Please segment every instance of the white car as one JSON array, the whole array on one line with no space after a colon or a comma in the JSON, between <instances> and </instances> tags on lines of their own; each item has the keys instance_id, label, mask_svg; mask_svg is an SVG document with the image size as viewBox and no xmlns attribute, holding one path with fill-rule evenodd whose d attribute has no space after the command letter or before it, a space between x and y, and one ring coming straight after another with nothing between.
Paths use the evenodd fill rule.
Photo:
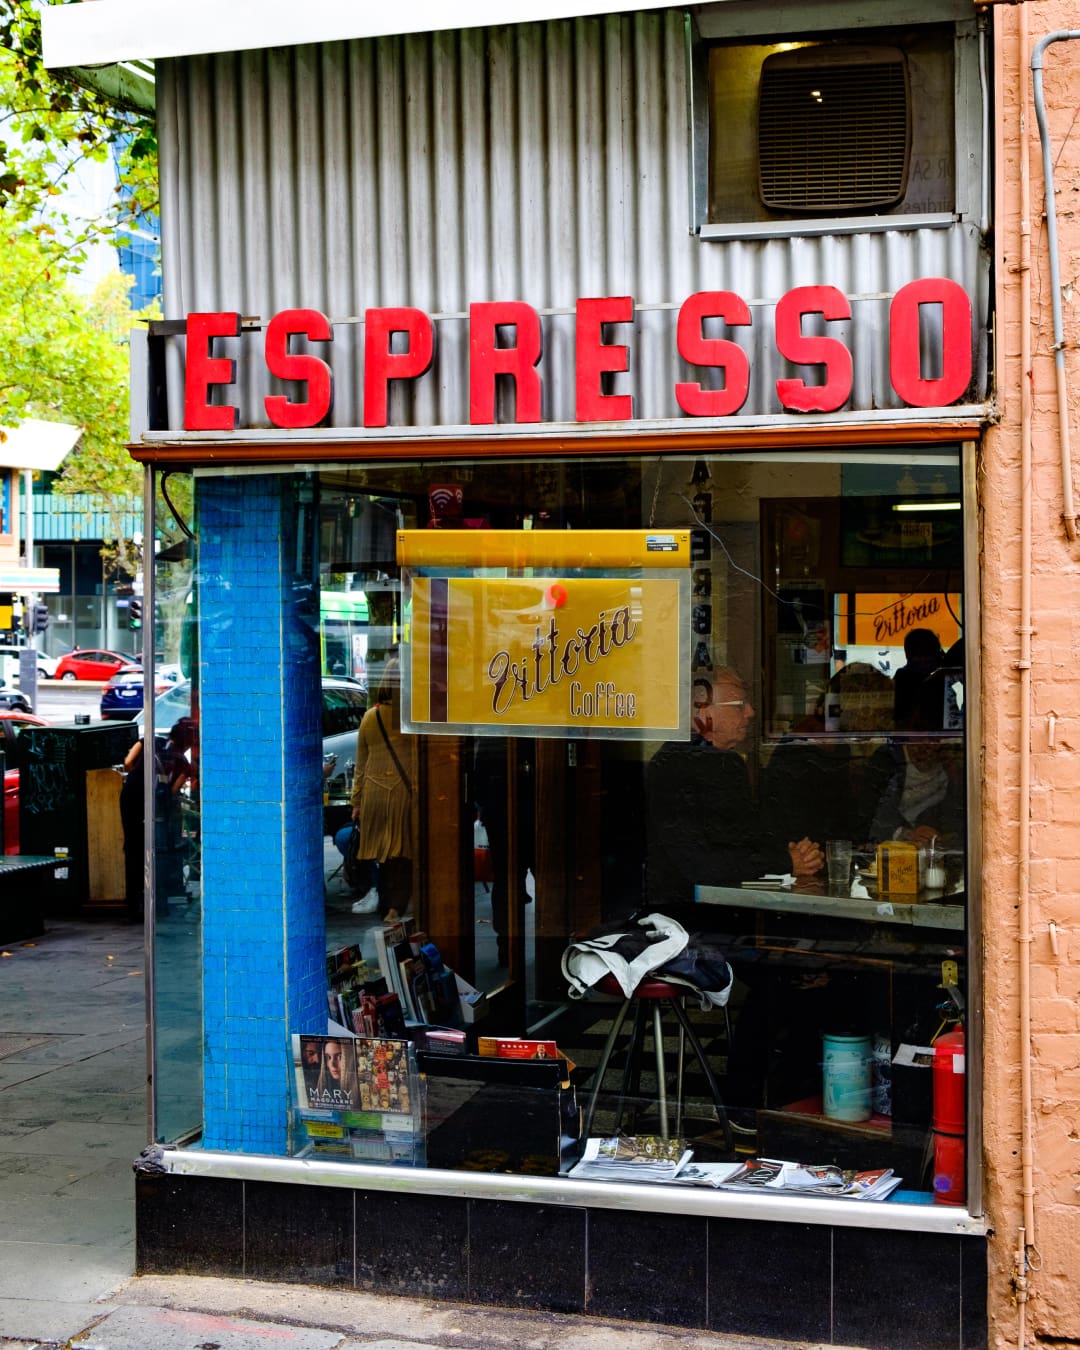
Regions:
<instances>
[{"instance_id":1,"label":"white car","mask_svg":"<svg viewBox=\"0 0 1080 1350\"><path fill-rule=\"evenodd\" d=\"M7 688L18 685L20 661L22 652L33 648L24 648L4 643L0 648L0 679ZM59 658L50 658L36 651L38 679L51 679Z\"/></svg>"},{"instance_id":2,"label":"white car","mask_svg":"<svg viewBox=\"0 0 1080 1350\"><path fill-rule=\"evenodd\" d=\"M355 681L344 677L324 676L322 682L323 761L326 772L327 790L331 798L347 796L349 788L350 765L355 761L357 731L368 704L367 688ZM162 736L182 717L190 716L190 681L180 680L155 700L155 731ZM135 720L140 736L143 732L143 712ZM155 676L164 668L156 667Z\"/></svg>"}]
</instances>

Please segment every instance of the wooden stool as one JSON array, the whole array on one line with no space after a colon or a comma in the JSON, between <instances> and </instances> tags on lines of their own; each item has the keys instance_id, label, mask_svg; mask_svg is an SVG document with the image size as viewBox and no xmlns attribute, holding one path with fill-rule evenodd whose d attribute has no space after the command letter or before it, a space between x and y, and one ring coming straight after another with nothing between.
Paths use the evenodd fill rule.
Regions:
<instances>
[{"instance_id":1,"label":"wooden stool","mask_svg":"<svg viewBox=\"0 0 1080 1350\"><path fill-rule=\"evenodd\" d=\"M677 1075L677 1133L681 1128L684 1052L684 1043L688 1042L703 1071L713 1099L727 1150L733 1149L733 1135L719 1088L706 1055L683 1006L687 987L671 984L657 977L641 980L629 997L625 996L616 978L608 973L593 986L594 991L619 997L623 1002L616 1014L597 1068L583 1123L583 1137L589 1138L596 1105L618 1037L632 1006L634 1010L633 1029L629 1040L614 1129L618 1131L627 1097L635 1095L646 1033L646 1006L651 1004L652 1032L655 1058L661 1137L669 1139L668 1105L662 1015L665 1008L673 1014L680 1027L680 1036ZM724 1007L726 1035L730 1046L730 1020Z\"/></svg>"}]
</instances>

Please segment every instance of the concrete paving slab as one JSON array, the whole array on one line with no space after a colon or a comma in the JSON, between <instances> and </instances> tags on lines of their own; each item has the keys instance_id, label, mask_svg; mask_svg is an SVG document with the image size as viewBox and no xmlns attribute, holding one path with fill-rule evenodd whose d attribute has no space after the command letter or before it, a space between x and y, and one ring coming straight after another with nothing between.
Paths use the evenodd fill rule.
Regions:
<instances>
[{"instance_id":1,"label":"concrete paving slab","mask_svg":"<svg viewBox=\"0 0 1080 1350\"><path fill-rule=\"evenodd\" d=\"M50 1037L34 1033L17 1032L15 1033L0 1033L0 1058L5 1058L23 1053L37 1046L48 1043Z\"/></svg>"},{"instance_id":2,"label":"concrete paving slab","mask_svg":"<svg viewBox=\"0 0 1080 1350\"><path fill-rule=\"evenodd\" d=\"M0 1240L0 1329L4 1327L3 1314L9 1302L31 1301L46 1311L54 1306L89 1303L104 1298L133 1275L135 1263L134 1243L89 1246L23 1241ZM43 1339L50 1339L43 1324L4 1334L16 1335L37 1334Z\"/></svg>"},{"instance_id":3,"label":"concrete paving slab","mask_svg":"<svg viewBox=\"0 0 1080 1350\"><path fill-rule=\"evenodd\" d=\"M202 1350L211 1345L218 1350L337 1350L342 1341L341 1333L335 1330L291 1326L178 1309L124 1307L112 1313L85 1334L72 1340L70 1350L183 1350Z\"/></svg>"},{"instance_id":4,"label":"concrete paving slab","mask_svg":"<svg viewBox=\"0 0 1080 1350\"><path fill-rule=\"evenodd\" d=\"M0 1124L0 1157L5 1153L29 1151L21 1146L31 1136L57 1123L58 1114L52 1101L44 1101L42 1092L27 1092L21 1087L5 1090L2 1097L4 1119Z\"/></svg>"},{"instance_id":5,"label":"concrete paving slab","mask_svg":"<svg viewBox=\"0 0 1080 1350\"><path fill-rule=\"evenodd\" d=\"M83 1246L104 1242L125 1243L134 1240L134 1202L133 1189L126 1195L115 1185L111 1192L87 1197L61 1193L12 1195L5 1200L4 1215L6 1236L16 1233L35 1242Z\"/></svg>"},{"instance_id":6,"label":"concrete paving slab","mask_svg":"<svg viewBox=\"0 0 1080 1350\"><path fill-rule=\"evenodd\" d=\"M9 1153L53 1155L68 1155L85 1151L93 1156L133 1160L145 1146L145 1131L140 1127L93 1121L75 1121L60 1119L49 1125L18 1138L0 1138L0 1153Z\"/></svg>"},{"instance_id":7,"label":"concrete paving slab","mask_svg":"<svg viewBox=\"0 0 1080 1350\"><path fill-rule=\"evenodd\" d=\"M3 1340L3 1350L21 1350L22 1346L34 1350L43 1343L64 1346L68 1341L96 1323L109 1311L108 1307L95 1302L73 1303L50 1306L34 1300L6 1299L0 1305L0 1336ZM18 1338L13 1346L9 1342L8 1337Z\"/></svg>"},{"instance_id":8,"label":"concrete paving slab","mask_svg":"<svg viewBox=\"0 0 1080 1350\"><path fill-rule=\"evenodd\" d=\"M25 1090L22 1085L3 1092L3 1111L13 1125L22 1122L35 1128L54 1123L59 1119L75 1122L96 1122L140 1127L145 1135L146 1103L145 1092L131 1093L88 1092L83 1094L57 1093L50 1084L43 1084L49 1097L47 1118L42 1118L42 1092L37 1089Z\"/></svg>"},{"instance_id":9,"label":"concrete paving slab","mask_svg":"<svg viewBox=\"0 0 1080 1350\"><path fill-rule=\"evenodd\" d=\"M342 1345L342 1350L385 1350L417 1350L417 1346L436 1344L431 1342L404 1341L399 1339L359 1340L350 1339Z\"/></svg>"},{"instance_id":10,"label":"concrete paving slab","mask_svg":"<svg viewBox=\"0 0 1080 1350\"><path fill-rule=\"evenodd\" d=\"M0 1119L0 1141L5 1140L17 1141L48 1125L53 1122L51 1118L42 1118L40 1102L38 1104L38 1115L36 1119L29 1119L8 1109L8 1098L6 1092L3 1099L4 1105L4 1118Z\"/></svg>"},{"instance_id":11,"label":"concrete paving slab","mask_svg":"<svg viewBox=\"0 0 1080 1350\"><path fill-rule=\"evenodd\" d=\"M104 1088L115 1094L128 1094L145 1089L146 1070L131 1050L110 1050L98 1057L54 1068L50 1071L49 1087L50 1093L81 1095L85 1092Z\"/></svg>"},{"instance_id":12,"label":"concrete paving slab","mask_svg":"<svg viewBox=\"0 0 1080 1350\"><path fill-rule=\"evenodd\" d=\"M49 1067L38 1063L15 1060L8 1060L0 1064L0 1090L15 1086L32 1081L49 1071Z\"/></svg>"},{"instance_id":13,"label":"concrete paving slab","mask_svg":"<svg viewBox=\"0 0 1080 1350\"><path fill-rule=\"evenodd\" d=\"M51 1036L43 1039L34 1047L5 1058L0 1069L15 1065L21 1066L28 1065L54 1067L81 1062L104 1052L127 1046L139 1047L143 1041L143 1032L130 1028L122 1028L79 1035Z\"/></svg>"},{"instance_id":14,"label":"concrete paving slab","mask_svg":"<svg viewBox=\"0 0 1080 1350\"><path fill-rule=\"evenodd\" d=\"M55 1188L55 1194L61 1197L82 1200L119 1202L134 1209L135 1181L131 1162L110 1162L109 1166L78 1176L70 1175Z\"/></svg>"},{"instance_id":15,"label":"concrete paving slab","mask_svg":"<svg viewBox=\"0 0 1080 1350\"><path fill-rule=\"evenodd\" d=\"M38 1155L0 1154L0 1192L6 1199L16 1195L39 1195L52 1194L83 1181L109 1186L118 1191L126 1185L133 1190L130 1169L119 1162L110 1159L104 1166L100 1158L88 1159L84 1156L44 1157ZM7 1221L7 1236L11 1237L11 1224L5 1213Z\"/></svg>"},{"instance_id":16,"label":"concrete paving slab","mask_svg":"<svg viewBox=\"0 0 1080 1350\"><path fill-rule=\"evenodd\" d=\"M69 995L69 1006L61 1011L51 1006L55 999L48 1000L5 984L3 989L4 1008L0 1023L0 1029L9 1032L30 1026L49 1034L59 1036L70 1033L73 1026L78 1026L88 1035L138 1034L142 1028L142 1002L133 997L131 988L124 986L122 1006L104 1007L104 998L95 997L89 1000L75 994ZM79 977L76 971L56 972L49 970L49 978L58 977L58 987L77 988ZM120 1000L117 995L113 1000L114 1005Z\"/></svg>"}]
</instances>

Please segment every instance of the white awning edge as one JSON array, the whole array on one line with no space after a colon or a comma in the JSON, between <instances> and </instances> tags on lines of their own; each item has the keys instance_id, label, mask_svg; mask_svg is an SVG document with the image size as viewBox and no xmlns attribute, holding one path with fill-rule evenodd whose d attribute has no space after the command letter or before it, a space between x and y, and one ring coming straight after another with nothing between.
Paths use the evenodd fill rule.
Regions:
<instances>
[{"instance_id":1,"label":"white awning edge","mask_svg":"<svg viewBox=\"0 0 1080 1350\"><path fill-rule=\"evenodd\" d=\"M86 0L77 4L47 5L41 10L45 66L52 68L82 67L210 53L291 46L356 38L490 26L641 10L682 8L686 0L657 0L644 6L609 0L517 0L509 12L505 0L416 0L406 5L358 5L355 0L311 0L300 6L293 0L232 0L224 5L218 0L162 0L150 5L142 0Z\"/></svg>"},{"instance_id":2,"label":"white awning edge","mask_svg":"<svg viewBox=\"0 0 1080 1350\"><path fill-rule=\"evenodd\" d=\"M56 471L82 435L82 428L63 423L27 418L16 427L0 428L0 466L22 470Z\"/></svg>"}]
</instances>

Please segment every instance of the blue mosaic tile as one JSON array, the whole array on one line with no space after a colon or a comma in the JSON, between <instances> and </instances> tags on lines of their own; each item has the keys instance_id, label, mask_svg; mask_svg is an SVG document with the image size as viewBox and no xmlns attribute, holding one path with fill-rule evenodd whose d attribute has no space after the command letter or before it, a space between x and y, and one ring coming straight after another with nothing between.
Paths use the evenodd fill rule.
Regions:
<instances>
[{"instance_id":1,"label":"blue mosaic tile","mask_svg":"<svg viewBox=\"0 0 1080 1350\"><path fill-rule=\"evenodd\" d=\"M277 1154L286 1150L290 1078L287 1053L289 1025L316 1025L323 998L325 935L323 910L321 808L317 790L321 766L321 703L316 643L299 629L293 610L292 550L287 543L294 526L292 497L285 480L271 476L199 481L203 757L202 761L205 1002L205 1146ZM265 848L251 849L251 840L269 841ZM286 988L286 950L292 988ZM298 928L291 916L304 915Z\"/></svg>"}]
</instances>

